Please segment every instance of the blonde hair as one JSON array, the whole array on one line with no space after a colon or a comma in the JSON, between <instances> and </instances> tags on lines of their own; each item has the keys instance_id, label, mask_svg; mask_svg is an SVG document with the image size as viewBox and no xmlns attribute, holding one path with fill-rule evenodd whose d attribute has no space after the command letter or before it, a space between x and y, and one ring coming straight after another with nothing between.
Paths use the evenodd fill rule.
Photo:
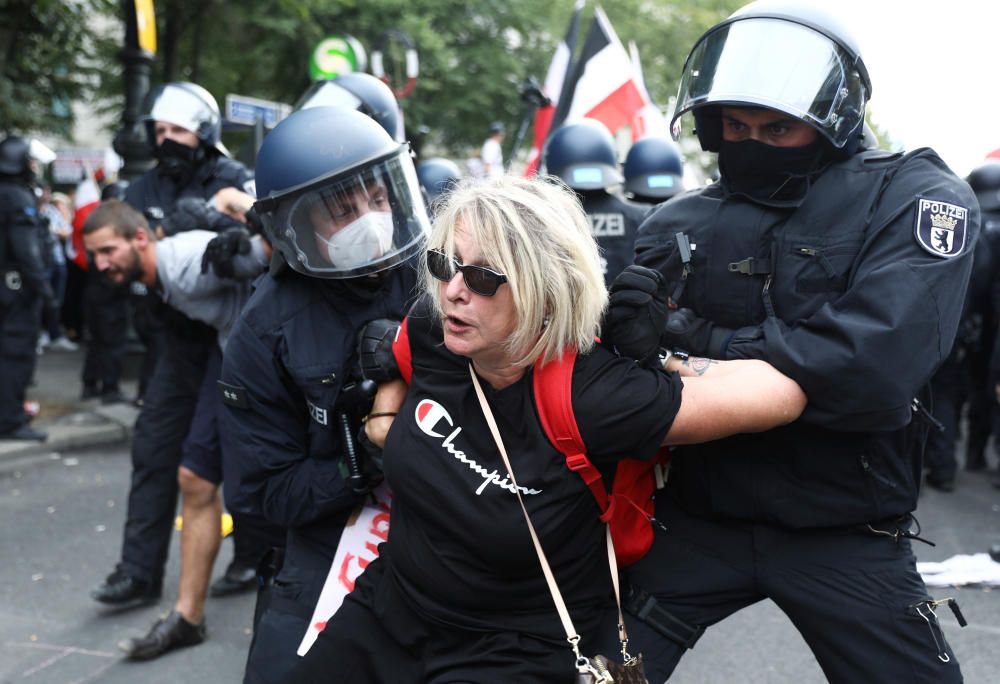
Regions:
<instances>
[{"instance_id":1,"label":"blonde hair","mask_svg":"<svg viewBox=\"0 0 1000 684\"><path fill-rule=\"evenodd\" d=\"M522 178L508 175L486 181L474 179L464 181L441 198L427 247L454 257L454 232L460 228L477 246L486 265L506 275L512 292L516 318L515 330L508 341L508 350L515 365L529 366L540 358L545 362L555 359L569 346L582 353L592 349L607 302L607 298L597 245L591 235L590 224L575 194L555 177ZM430 296L437 314L441 315L440 282L430 275L424 262L422 270L423 286Z\"/></svg>"}]
</instances>

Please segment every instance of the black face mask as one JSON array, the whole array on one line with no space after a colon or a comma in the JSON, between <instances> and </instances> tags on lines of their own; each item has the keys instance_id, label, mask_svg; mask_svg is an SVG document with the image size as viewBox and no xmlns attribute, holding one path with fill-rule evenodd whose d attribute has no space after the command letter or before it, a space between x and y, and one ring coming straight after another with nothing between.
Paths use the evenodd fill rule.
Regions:
<instances>
[{"instance_id":1,"label":"black face mask","mask_svg":"<svg viewBox=\"0 0 1000 684\"><path fill-rule=\"evenodd\" d=\"M796 203L803 198L810 185L810 178L823 168L827 160L826 146L821 138L809 144L796 147L778 147L750 139L736 142L721 140L718 161L721 178L730 192L743 195L751 199L769 203Z\"/></svg>"},{"instance_id":2,"label":"black face mask","mask_svg":"<svg viewBox=\"0 0 1000 684\"><path fill-rule=\"evenodd\" d=\"M156 156L159 162L159 168L166 175L181 181L189 180L198 166L205 159L205 150L201 145L192 148L167 138L156 149Z\"/></svg>"}]
</instances>

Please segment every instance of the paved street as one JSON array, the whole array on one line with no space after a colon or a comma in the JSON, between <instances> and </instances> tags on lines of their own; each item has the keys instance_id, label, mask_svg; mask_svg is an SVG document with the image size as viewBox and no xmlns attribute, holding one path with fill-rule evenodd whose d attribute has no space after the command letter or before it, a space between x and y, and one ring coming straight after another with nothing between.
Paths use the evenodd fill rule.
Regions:
<instances>
[{"instance_id":1,"label":"paved street","mask_svg":"<svg viewBox=\"0 0 1000 684\"><path fill-rule=\"evenodd\" d=\"M251 596L208 601L209 642L148 664L121 661L116 642L145 630L159 612L169 609L176 591L178 550L175 537L165 585L165 597L159 605L120 613L104 611L87 596L88 589L108 572L119 551L129 464L127 449L119 447L52 456L36 455L17 462L0 462L0 516L3 520L3 562L0 566L0 683L61 684L103 683L238 682L248 644L253 605ZM744 611L708 632L680 666L672 682L691 684L735 682L808 684L825 680L799 635L772 605L763 604ZM1000 494L990 487L986 476L961 473L956 493L925 492L918 514L926 537L937 542L935 549L916 543L921 560L942 560L954 554L977 552L1000 540ZM1000 682L1000 590L990 592L976 587L933 591L934 596L956 596L971 625L960 631L947 610L941 614L948 637L961 658L967 682ZM223 560L229 561L231 544L223 545Z\"/></svg>"},{"instance_id":2,"label":"paved street","mask_svg":"<svg viewBox=\"0 0 1000 684\"><path fill-rule=\"evenodd\" d=\"M124 661L116 644L122 639L144 633L160 613L171 609L177 588L179 549L175 533L164 585L164 597L158 605L121 612L109 611L90 599L88 591L110 571L119 556L130 465L128 450L120 446L110 450L92 450L56 456L37 455L16 463L0 461L0 517L3 521L0 572L0 683L56 684L117 683L240 682L252 624L253 597L249 595L209 600L206 610L209 638L203 645L173 653L149 664ZM220 574L232 556L232 543L224 542L215 574Z\"/></svg>"}]
</instances>

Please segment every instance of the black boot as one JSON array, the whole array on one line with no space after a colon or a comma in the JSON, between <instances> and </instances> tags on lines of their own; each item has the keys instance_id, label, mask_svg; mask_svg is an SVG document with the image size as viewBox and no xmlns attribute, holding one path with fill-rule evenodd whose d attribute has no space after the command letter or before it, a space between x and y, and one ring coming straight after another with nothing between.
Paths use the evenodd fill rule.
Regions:
<instances>
[{"instance_id":1,"label":"black boot","mask_svg":"<svg viewBox=\"0 0 1000 684\"><path fill-rule=\"evenodd\" d=\"M225 571L224 575L211 584L209 592L211 597L220 597L248 591L257 587L257 577L256 568L238 558L234 558Z\"/></svg>"},{"instance_id":2,"label":"black boot","mask_svg":"<svg viewBox=\"0 0 1000 684\"><path fill-rule=\"evenodd\" d=\"M103 583L91 591L91 597L99 602L118 607L128 607L141 605L159 600L162 593L162 580L150 581L133 576L118 567L107 577Z\"/></svg>"}]
</instances>

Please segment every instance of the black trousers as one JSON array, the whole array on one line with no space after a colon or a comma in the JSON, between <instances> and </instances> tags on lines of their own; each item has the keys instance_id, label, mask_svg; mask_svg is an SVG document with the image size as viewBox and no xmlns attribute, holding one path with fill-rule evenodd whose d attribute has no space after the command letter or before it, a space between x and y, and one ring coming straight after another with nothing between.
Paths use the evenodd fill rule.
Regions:
<instances>
[{"instance_id":1,"label":"black trousers","mask_svg":"<svg viewBox=\"0 0 1000 684\"><path fill-rule=\"evenodd\" d=\"M134 576L151 581L160 580L164 571L178 496L178 468L181 461L182 445L190 428L208 358L217 342L214 330L206 327L183 337L168 328L166 336L166 348L159 358L144 399L144 403L135 425L132 443L132 472L121 559L123 570Z\"/></svg>"},{"instance_id":2,"label":"black trousers","mask_svg":"<svg viewBox=\"0 0 1000 684\"><path fill-rule=\"evenodd\" d=\"M627 570L627 579L656 597L660 606L677 618L692 625L707 627L743 608L768 597L783 610L803 636L830 682L897 682L937 684L963 681L958 662L946 640L936 616L926 603L930 598L916 567L908 539L893 540L854 528L834 530L790 530L760 523L712 521L688 515L661 494L655 514L668 531L659 531L651 553ZM642 652L649 682L662 682L671 674L683 654L684 647L659 635L637 617L626 615L632 653Z\"/></svg>"},{"instance_id":3,"label":"black trousers","mask_svg":"<svg viewBox=\"0 0 1000 684\"><path fill-rule=\"evenodd\" d=\"M924 465L931 475L939 480L949 480L954 478L957 468L955 452L958 437L961 408L967 393L967 388L961 368L957 364L951 365L947 364L935 373L930 382L933 404L933 415L941 424L944 429L940 430L932 427L929 431L924 454Z\"/></svg>"},{"instance_id":4,"label":"black trousers","mask_svg":"<svg viewBox=\"0 0 1000 684\"><path fill-rule=\"evenodd\" d=\"M87 281L84 294L85 322L90 335L82 374L83 385L95 388L103 392L118 391L126 345L127 325L128 321L126 307L128 288L111 284L95 270L87 271Z\"/></svg>"},{"instance_id":5,"label":"black trousers","mask_svg":"<svg viewBox=\"0 0 1000 684\"><path fill-rule=\"evenodd\" d=\"M138 396L143 399L151 382L157 363L168 343L166 329L162 317L165 306L155 294L137 292L133 283L133 290L129 295L128 300L133 329L145 348L140 369Z\"/></svg>"},{"instance_id":6,"label":"black trousers","mask_svg":"<svg viewBox=\"0 0 1000 684\"><path fill-rule=\"evenodd\" d=\"M395 583L384 571L383 559L378 559L368 566L336 614L331 618L306 656L298 660L283 682L359 684L571 684L576 680L575 660L568 643L541 640L517 631L477 631L442 625L427 618L409 605L410 601L396 588ZM550 596L538 596L540 605L551 604ZM591 632L580 623L576 626L585 635ZM255 680L247 678L246 684L256 684Z\"/></svg>"},{"instance_id":7,"label":"black trousers","mask_svg":"<svg viewBox=\"0 0 1000 684\"><path fill-rule=\"evenodd\" d=\"M27 388L33 376L37 360L35 346L40 326L41 300L27 292L11 290L0 280L0 434L8 433L29 422L30 418L25 414L23 404ZM0 279L4 272L0 271Z\"/></svg>"}]
</instances>

